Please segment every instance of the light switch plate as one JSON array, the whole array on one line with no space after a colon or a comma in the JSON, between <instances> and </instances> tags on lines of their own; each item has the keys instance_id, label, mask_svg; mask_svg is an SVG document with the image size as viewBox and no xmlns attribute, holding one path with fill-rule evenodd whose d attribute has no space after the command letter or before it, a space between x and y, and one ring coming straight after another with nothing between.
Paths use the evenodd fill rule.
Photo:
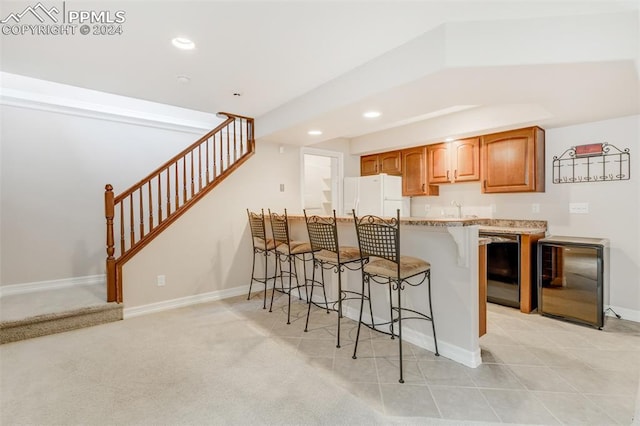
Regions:
<instances>
[{"instance_id":1,"label":"light switch plate","mask_svg":"<svg viewBox=\"0 0 640 426\"><path fill-rule=\"evenodd\" d=\"M589 212L589 205L590 204L582 202L584 203L570 203L569 206L569 212L573 214L588 214Z\"/></svg>"},{"instance_id":2,"label":"light switch plate","mask_svg":"<svg viewBox=\"0 0 640 426\"><path fill-rule=\"evenodd\" d=\"M538 203L533 203L532 206L532 212L535 213L540 213L540 204Z\"/></svg>"}]
</instances>

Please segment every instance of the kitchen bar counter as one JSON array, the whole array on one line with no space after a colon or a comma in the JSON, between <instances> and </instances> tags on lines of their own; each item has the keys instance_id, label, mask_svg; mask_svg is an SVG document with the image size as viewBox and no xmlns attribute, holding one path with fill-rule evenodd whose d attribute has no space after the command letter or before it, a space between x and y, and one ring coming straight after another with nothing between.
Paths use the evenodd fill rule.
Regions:
<instances>
[{"instance_id":1,"label":"kitchen bar counter","mask_svg":"<svg viewBox=\"0 0 640 426\"><path fill-rule=\"evenodd\" d=\"M430 262L434 316L440 355L470 367L477 367L482 363L479 341L479 246L478 228L483 219L450 219L404 218L401 222L401 255L418 257ZM403 326L403 338L416 345L434 351L431 326L423 321L407 321ZM388 291L386 285L371 284L371 289L375 322L379 324L389 320ZM408 285L403 292L403 303L407 308L424 311L428 304L427 285L413 286ZM358 246L353 217L340 217L337 221L340 245ZM298 240L309 241L303 215L288 215L290 221L291 237ZM362 283L361 272L345 270L343 274L343 288L360 292ZM359 301L349 301L344 308L344 315L357 321L360 305ZM327 296L336 300L337 282L335 273L327 277ZM365 322L370 321L365 311Z\"/></svg>"},{"instance_id":2,"label":"kitchen bar counter","mask_svg":"<svg viewBox=\"0 0 640 426\"><path fill-rule=\"evenodd\" d=\"M460 227L478 225L480 232L485 232L499 234L517 234L521 235L528 234L536 234L545 233L547 228L547 221L520 220L500 219L474 218L441 218L419 217L401 217L400 220L401 225L410 225L436 227ZM353 223L353 216L339 216L336 221L344 223ZM289 215L288 217L293 220L304 220L304 215Z\"/></svg>"},{"instance_id":3,"label":"kitchen bar counter","mask_svg":"<svg viewBox=\"0 0 640 426\"><path fill-rule=\"evenodd\" d=\"M479 232L520 234L524 240L537 239L546 232L546 222L479 218L440 218L406 217L401 219L401 254L421 258L431 263L431 272L434 315L440 352L443 356L470 367L477 367L482 363L478 332L483 333L482 315L481 272L480 264L486 241L479 238ZM409 321L402 329L407 341L433 351L433 341L430 329L416 321ZM372 298L374 302L374 316L377 324L388 320L388 290L382 285L372 285ZM337 217L340 244L357 247L357 239L352 216ZM417 310L423 309L428 300L425 286L406 287L404 301ZM308 237L303 215L289 214L292 238L307 241ZM361 272L345 271L343 278L343 288L359 291L362 281ZM345 307L345 315L357 321L359 310L359 302L354 301ZM336 297L337 282L334 275L327 284L328 292ZM531 311L529 300L523 303L523 312ZM530 273L529 261L523 266L525 277ZM524 249L521 256L530 257L530 250Z\"/></svg>"}]
</instances>

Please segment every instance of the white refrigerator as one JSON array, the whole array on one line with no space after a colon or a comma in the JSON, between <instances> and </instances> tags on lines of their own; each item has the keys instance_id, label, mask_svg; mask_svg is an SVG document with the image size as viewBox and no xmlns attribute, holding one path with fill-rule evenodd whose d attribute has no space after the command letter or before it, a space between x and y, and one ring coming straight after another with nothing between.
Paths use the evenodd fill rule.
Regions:
<instances>
[{"instance_id":1,"label":"white refrigerator","mask_svg":"<svg viewBox=\"0 0 640 426\"><path fill-rule=\"evenodd\" d=\"M400 213L401 217L405 217L410 216L410 197L402 197L402 181L400 176L393 176L385 174L357 177L344 177L344 215L351 215L354 208L358 216L367 215L374 215L384 217L395 217L397 209L400 209Z\"/></svg>"}]
</instances>

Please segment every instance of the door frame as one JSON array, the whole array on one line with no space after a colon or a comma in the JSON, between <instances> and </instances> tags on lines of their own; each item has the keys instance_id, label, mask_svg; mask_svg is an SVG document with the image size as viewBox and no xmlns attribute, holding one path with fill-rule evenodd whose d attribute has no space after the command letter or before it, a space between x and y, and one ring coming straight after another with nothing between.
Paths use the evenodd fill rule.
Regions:
<instances>
[{"instance_id":1,"label":"door frame","mask_svg":"<svg viewBox=\"0 0 640 426\"><path fill-rule=\"evenodd\" d=\"M343 189L342 185L344 177L344 156L343 152L315 148L303 147L300 150L300 204L301 210L304 210L305 177L305 154L327 157L337 160L337 176L332 176L332 181L332 188L335 184L336 192L336 205L332 206L336 211L338 216L342 212L343 204ZM334 178L337 182L333 182Z\"/></svg>"}]
</instances>

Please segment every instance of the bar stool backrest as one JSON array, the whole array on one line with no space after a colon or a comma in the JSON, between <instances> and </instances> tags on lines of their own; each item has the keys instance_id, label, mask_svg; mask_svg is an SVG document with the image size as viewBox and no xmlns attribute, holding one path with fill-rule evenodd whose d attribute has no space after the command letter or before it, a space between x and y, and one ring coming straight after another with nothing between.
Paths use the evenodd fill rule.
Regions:
<instances>
[{"instance_id":1,"label":"bar stool backrest","mask_svg":"<svg viewBox=\"0 0 640 426\"><path fill-rule=\"evenodd\" d=\"M304 214L311 246L313 251L324 250L339 254L339 249L338 236L336 222L336 214L334 209L333 212L333 217L323 217L315 215L308 217L305 209Z\"/></svg>"},{"instance_id":2,"label":"bar stool backrest","mask_svg":"<svg viewBox=\"0 0 640 426\"><path fill-rule=\"evenodd\" d=\"M363 257L371 256L381 258L399 264L400 256L399 209L397 212L397 217L386 220L377 216L369 215L358 218L354 209L353 213L360 250Z\"/></svg>"},{"instance_id":3,"label":"bar stool backrest","mask_svg":"<svg viewBox=\"0 0 640 426\"><path fill-rule=\"evenodd\" d=\"M288 221L286 209L284 210L284 214L280 215L276 213L273 213L269 208L269 213L273 237L275 241L276 245L283 243L289 245L290 242L289 237Z\"/></svg>"},{"instance_id":4,"label":"bar stool backrest","mask_svg":"<svg viewBox=\"0 0 640 426\"><path fill-rule=\"evenodd\" d=\"M254 245L256 238L260 239L266 242L266 234L264 216L264 212L262 209L260 214L247 210L252 237L254 238Z\"/></svg>"}]
</instances>

